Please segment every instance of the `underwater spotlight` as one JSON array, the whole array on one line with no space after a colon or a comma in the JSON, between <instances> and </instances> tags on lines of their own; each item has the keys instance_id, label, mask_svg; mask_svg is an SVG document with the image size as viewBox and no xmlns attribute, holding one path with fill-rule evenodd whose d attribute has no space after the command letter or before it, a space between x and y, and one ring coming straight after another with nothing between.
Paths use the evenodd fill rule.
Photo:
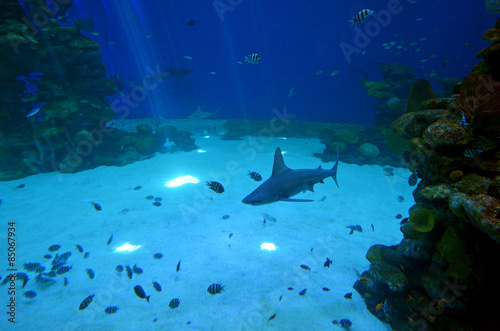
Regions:
<instances>
[{"instance_id":1,"label":"underwater spotlight","mask_svg":"<svg viewBox=\"0 0 500 331\"><path fill-rule=\"evenodd\" d=\"M260 245L261 250L273 251L276 250L276 246L272 243L264 243Z\"/></svg>"},{"instance_id":2,"label":"underwater spotlight","mask_svg":"<svg viewBox=\"0 0 500 331\"><path fill-rule=\"evenodd\" d=\"M166 182L164 186L169 187L176 187L181 186L187 183L192 183L196 184L199 183L199 179L193 177L189 175L185 176L179 177L170 181Z\"/></svg>"},{"instance_id":3,"label":"underwater spotlight","mask_svg":"<svg viewBox=\"0 0 500 331\"><path fill-rule=\"evenodd\" d=\"M133 245L127 242L123 245L116 248L115 247L115 252L124 253L129 253L134 251L140 248L142 246L140 245Z\"/></svg>"}]
</instances>

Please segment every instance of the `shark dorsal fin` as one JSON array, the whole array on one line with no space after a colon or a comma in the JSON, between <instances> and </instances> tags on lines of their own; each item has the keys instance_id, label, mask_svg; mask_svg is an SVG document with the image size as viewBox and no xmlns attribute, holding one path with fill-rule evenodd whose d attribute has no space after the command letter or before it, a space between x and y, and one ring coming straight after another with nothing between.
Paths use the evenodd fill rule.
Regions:
<instances>
[{"instance_id":1,"label":"shark dorsal fin","mask_svg":"<svg viewBox=\"0 0 500 331\"><path fill-rule=\"evenodd\" d=\"M273 176L277 174L287 172L291 170L285 165L280 148L278 147L275 152L274 161L273 170L272 174Z\"/></svg>"}]
</instances>

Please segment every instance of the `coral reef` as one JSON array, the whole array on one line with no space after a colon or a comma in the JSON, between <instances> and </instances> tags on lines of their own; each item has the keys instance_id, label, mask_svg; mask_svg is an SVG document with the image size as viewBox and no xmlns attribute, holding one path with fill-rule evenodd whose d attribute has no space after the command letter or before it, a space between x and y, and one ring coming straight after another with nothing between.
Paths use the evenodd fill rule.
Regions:
<instances>
[{"instance_id":1,"label":"coral reef","mask_svg":"<svg viewBox=\"0 0 500 331\"><path fill-rule=\"evenodd\" d=\"M106 69L101 60L100 44L82 35L79 30L93 31L93 19L75 21L75 27L60 27L55 17L61 17L72 4L69 0L51 9L44 1L24 1L25 12L18 1L7 0L0 3L0 35L2 66L0 88L2 92L3 107L0 113L0 180L9 180L24 177L35 173L55 171L74 172L102 165L121 165L146 158L163 149L165 134L153 136L151 132L129 133L107 125L116 113L110 106L107 97L115 94L117 89L114 83L106 78ZM185 133L171 131L170 140L184 140L179 146L186 150L192 150L194 143L185 137ZM29 21L29 17L46 19Z\"/></svg>"},{"instance_id":2,"label":"coral reef","mask_svg":"<svg viewBox=\"0 0 500 331\"><path fill-rule=\"evenodd\" d=\"M495 329L498 298L491 293L500 293L500 285L496 279L500 271L498 263L500 256L500 138L498 134L500 109L498 72L500 67L500 57L494 55L497 48L490 46L477 55L485 60L474 69L452 93L460 92L456 102L451 98L434 98L411 106L412 110L400 116L392 125L394 132L406 139L410 139L410 151L404 153L411 171L416 172L421 179L413 194L416 203L409 211L409 221L402 224L401 230L405 238L396 246L373 245L365 256L370 262L370 268L362 274L369 282L356 281L353 288L365 296L367 308L378 318L398 330L486 330ZM498 25L493 31L488 31L485 38L498 43ZM401 274L397 277L400 281L394 286L391 276L396 275L396 270L407 278L405 283ZM386 309L379 309L382 302Z\"/></svg>"}]
</instances>

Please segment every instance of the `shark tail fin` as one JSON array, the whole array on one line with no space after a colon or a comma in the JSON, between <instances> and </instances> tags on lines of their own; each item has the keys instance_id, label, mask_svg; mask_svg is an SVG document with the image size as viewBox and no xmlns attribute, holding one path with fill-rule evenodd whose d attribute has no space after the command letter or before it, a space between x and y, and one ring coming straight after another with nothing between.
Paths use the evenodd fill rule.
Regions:
<instances>
[{"instance_id":1,"label":"shark tail fin","mask_svg":"<svg viewBox=\"0 0 500 331\"><path fill-rule=\"evenodd\" d=\"M339 150L337 146L337 159L333 167L332 167L331 171L333 171L333 175L331 176L334 180L337 186L339 187L337 180L337 172L339 157Z\"/></svg>"}]
</instances>

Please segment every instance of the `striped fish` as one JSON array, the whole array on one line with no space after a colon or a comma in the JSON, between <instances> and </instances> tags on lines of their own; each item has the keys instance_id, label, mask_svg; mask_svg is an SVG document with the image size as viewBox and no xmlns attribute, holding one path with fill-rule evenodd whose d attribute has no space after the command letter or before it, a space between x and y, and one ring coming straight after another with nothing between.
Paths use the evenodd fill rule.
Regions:
<instances>
[{"instance_id":1,"label":"striped fish","mask_svg":"<svg viewBox=\"0 0 500 331\"><path fill-rule=\"evenodd\" d=\"M464 156L468 157L469 158L473 158L484 151L479 149L475 149L469 148L464 151Z\"/></svg>"},{"instance_id":2,"label":"striped fish","mask_svg":"<svg viewBox=\"0 0 500 331\"><path fill-rule=\"evenodd\" d=\"M258 64L262 59L260 55L256 54L252 54L247 56L246 55L245 62L248 62L252 64Z\"/></svg>"},{"instance_id":3,"label":"striped fish","mask_svg":"<svg viewBox=\"0 0 500 331\"><path fill-rule=\"evenodd\" d=\"M371 18L372 14L373 16L373 11L369 9L363 9L355 15L353 19L348 21L351 23L351 26L354 26L364 22Z\"/></svg>"},{"instance_id":4,"label":"striped fish","mask_svg":"<svg viewBox=\"0 0 500 331\"><path fill-rule=\"evenodd\" d=\"M262 176L258 173L256 172L252 172L250 170L248 175L252 178L252 179L256 181L260 181L262 180Z\"/></svg>"},{"instance_id":5,"label":"striped fish","mask_svg":"<svg viewBox=\"0 0 500 331\"><path fill-rule=\"evenodd\" d=\"M214 283L209 286L207 290L209 293L213 295L221 293L223 290L224 292L224 286L220 284L216 284Z\"/></svg>"},{"instance_id":6,"label":"striped fish","mask_svg":"<svg viewBox=\"0 0 500 331\"><path fill-rule=\"evenodd\" d=\"M37 292L32 291L28 291L24 293L23 296L25 296L27 298L31 299L35 298L37 294L35 293Z\"/></svg>"},{"instance_id":7,"label":"striped fish","mask_svg":"<svg viewBox=\"0 0 500 331\"><path fill-rule=\"evenodd\" d=\"M154 288L157 292L161 292L162 290L161 286L158 282L154 281L153 283L152 281L152 284Z\"/></svg>"},{"instance_id":8,"label":"striped fish","mask_svg":"<svg viewBox=\"0 0 500 331\"><path fill-rule=\"evenodd\" d=\"M224 187L220 183L213 181L209 182L207 181L206 183L209 188L213 190L215 192L220 194L224 192Z\"/></svg>"},{"instance_id":9,"label":"striped fish","mask_svg":"<svg viewBox=\"0 0 500 331\"><path fill-rule=\"evenodd\" d=\"M93 300L94 294L90 295L82 301L79 307L79 310L82 310L88 307L88 306Z\"/></svg>"},{"instance_id":10,"label":"striped fish","mask_svg":"<svg viewBox=\"0 0 500 331\"><path fill-rule=\"evenodd\" d=\"M116 313L116 312L119 308L116 306L111 306L109 307L108 307L103 311L107 314L112 314Z\"/></svg>"},{"instance_id":11,"label":"striped fish","mask_svg":"<svg viewBox=\"0 0 500 331\"><path fill-rule=\"evenodd\" d=\"M415 172L411 174L408 180L409 186L415 186L417 184L418 180L418 174Z\"/></svg>"},{"instance_id":12,"label":"striped fish","mask_svg":"<svg viewBox=\"0 0 500 331\"><path fill-rule=\"evenodd\" d=\"M179 307L180 301L178 298L175 298L170 301L169 306L172 309L174 309Z\"/></svg>"},{"instance_id":13,"label":"striped fish","mask_svg":"<svg viewBox=\"0 0 500 331\"><path fill-rule=\"evenodd\" d=\"M94 271L91 269L86 269L87 274L90 279L94 279L95 275Z\"/></svg>"}]
</instances>

